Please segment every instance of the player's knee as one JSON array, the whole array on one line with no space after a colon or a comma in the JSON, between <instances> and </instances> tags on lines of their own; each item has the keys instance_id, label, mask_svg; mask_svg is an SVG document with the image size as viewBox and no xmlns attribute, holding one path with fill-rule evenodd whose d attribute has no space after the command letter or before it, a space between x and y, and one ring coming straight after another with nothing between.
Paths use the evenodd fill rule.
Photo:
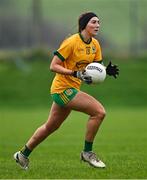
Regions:
<instances>
[{"instance_id":1,"label":"player's knee","mask_svg":"<svg viewBox=\"0 0 147 180\"><path fill-rule=\"evenodd\" d=\"M95 112L95 115L94 115L97 119L102 120L103 120L106 115L106 112L104 108L97 108Z\"/></svg>"},{"instance_id":2,"label":"player's knee","mask_svg":"<svg viewBox=\"0 0 147 180\"><path fill-rule=\"evenodd\" d=\"M102 109L100 109L99 112L98 116L99 116L102 121L106 115L106 112L104 108Z\"/></svg>"}]
</instances>

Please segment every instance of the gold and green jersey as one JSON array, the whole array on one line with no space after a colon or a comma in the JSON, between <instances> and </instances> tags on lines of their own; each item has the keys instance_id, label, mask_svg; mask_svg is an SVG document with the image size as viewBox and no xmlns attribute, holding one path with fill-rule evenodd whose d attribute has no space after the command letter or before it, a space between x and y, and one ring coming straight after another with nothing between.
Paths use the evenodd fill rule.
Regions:
<instances>
[{"instance_id":1,"label":"gold and green jersey","mask_svg":"<svg viewBox=\"0 0 147 180\"><path fill-rule=\"evenodd\" d=\"M54 52L54 55L56 55L61 59L63 67L75 71L83 70L88 64L94 61L102 61L102 57L101 48L98 41L94 38L91 38L90 42L89 40L89 43L84 42L83 38L82 38L81 34L77 33L64 40L58 50ZM56 74L51 87L51 94L56 93L60 93L69 88L74 88L78 90L80 89L81 82L82 81L77 78L76 78L71 75L65 75L57 73Z\"/></svg>"}]
</instances>

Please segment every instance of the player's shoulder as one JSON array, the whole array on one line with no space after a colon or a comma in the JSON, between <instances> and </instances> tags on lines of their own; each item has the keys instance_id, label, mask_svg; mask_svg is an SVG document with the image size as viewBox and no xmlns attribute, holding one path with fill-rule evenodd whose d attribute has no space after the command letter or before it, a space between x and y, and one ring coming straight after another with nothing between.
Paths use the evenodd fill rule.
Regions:
<instances>
[{"instance_id":1,"label":"player's shoulder","mask_svg":"<svg viewBox=\"0 0 147 180\"><path fill-rule=\"evenodd\" d=\"M92 41L95 43L99 43L99 40L93 37L92 36Z\"/></svg>"},{"instance_id":2,"label":"player's shoulder","mask_svg":"<svg viewBox=\"0 0 147 180\"><path fill-rule=\"evenodd\" d=\"M96 46L100 46L99 40L93 37L92 38L92 43L96 45Z\"/></svg>"}]
</instances>

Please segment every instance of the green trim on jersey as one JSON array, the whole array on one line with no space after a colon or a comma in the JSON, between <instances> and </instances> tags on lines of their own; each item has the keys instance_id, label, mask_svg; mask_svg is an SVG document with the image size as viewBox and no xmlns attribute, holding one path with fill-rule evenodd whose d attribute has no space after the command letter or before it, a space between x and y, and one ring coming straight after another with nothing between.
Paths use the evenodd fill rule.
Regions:
<instances>
[{"instance_id":1,"label":"green trim on jersey","mask_svg":"<svg viewBox=\"0 0 147 180\"><path fill-rule=\"evenodd\" d=\"M60 59L63 61L66 59L57 51L56 52L55 50L54 55L57 55L59 58Z\"/></svg>"},{"instance_id":2,"label":"green trim on jersey","mask_svg":"<svg viewBox=\"0 0 147 180\"><path fill-rule=\"evenodd\" d=\"M63 107L64 106L70 102L75 96L78 92L78 90L74 88L69 88L65 90L61 93L57 93L51 94L52 97L54 102L58 104L58 105Z\"/></svg>"},{"instance_id":3,"label":"green trim on jersey","mask_svg":"<svg viewBox=\"0 0 147 180\"><path fill-rule=\"evenodd\" d=\"M85 41L81 33L79 33L79 35L82 41L87 44L90 44L92 40L92 38L90 38L88 42Z\"/></svg>"}]
</instances>

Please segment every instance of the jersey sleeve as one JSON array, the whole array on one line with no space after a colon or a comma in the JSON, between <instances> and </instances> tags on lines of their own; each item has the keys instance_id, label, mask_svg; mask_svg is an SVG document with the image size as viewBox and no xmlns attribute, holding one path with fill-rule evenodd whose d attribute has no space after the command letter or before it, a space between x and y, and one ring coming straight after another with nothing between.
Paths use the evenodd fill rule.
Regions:
<instances>
[{"instance_id":1,"label":"jersey sleeve","mask_svg":"<svg viewBox=\"0 0 147 180\"><path fill-rule=\"evenodd\" d=\"M96 39L95 44L96 48L96 52L95 56L94 61L97 61L101 63L102 61L102 53L100 45L98 41Z\"/></svg>"},{"instance_id":2,"label":"jersey sleeve","mask_svg":"<svg viewBox=\"0 0 147 180\"><path fill-rule=\"evenodd\" d=\"M70 39L65 39L67 40L64 40L58 50L54 52L54 55L56 55L63 61L69 57L69 56L72 52L72 41L68 40Z\"/></svg>"}]
</instances>

